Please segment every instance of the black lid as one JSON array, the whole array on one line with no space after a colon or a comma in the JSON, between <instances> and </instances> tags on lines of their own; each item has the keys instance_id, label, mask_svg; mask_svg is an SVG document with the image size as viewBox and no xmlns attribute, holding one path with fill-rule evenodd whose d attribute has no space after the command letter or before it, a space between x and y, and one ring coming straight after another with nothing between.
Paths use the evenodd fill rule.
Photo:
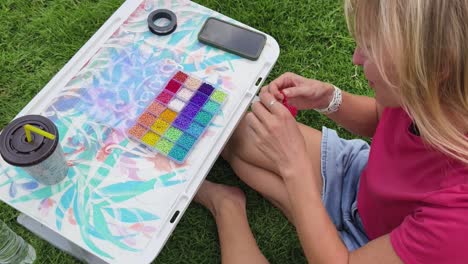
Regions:
<instances>
[{"instance_id":1,"label":"black lid","mask_svg":"<svg viewBox=\"0 0 468 264\"><path fill-rule=\"evenodd\" d=\"M177 26L177 18L174 12L171 11L167 9L157 9L149 14L147 21L149 29L151 32L157 35L162 35L160 36L168 35L172 33L176 30ZM160 19L164 18L169 20L169 24L165 26L158 26L155 24L156 20Z\"/></svg>"},{"instance_id":2,"label":"black lid","mask_svg":"<svg viewBox=\"0 0 468 264\"><path fill-rule=\"evenodd\" d=\"M35 165L45 160L54 153L59 141L57 126L50 120L40 115L27 115L14 120L4 129L0 135L0 153L3 159L8 163L15 166L25 167ZM32 139L32 143L27 142L24 127L27 124L35 126L56 136L55 140L51 140L35 133L31 133Z\"/></svg>"}]
</instances>

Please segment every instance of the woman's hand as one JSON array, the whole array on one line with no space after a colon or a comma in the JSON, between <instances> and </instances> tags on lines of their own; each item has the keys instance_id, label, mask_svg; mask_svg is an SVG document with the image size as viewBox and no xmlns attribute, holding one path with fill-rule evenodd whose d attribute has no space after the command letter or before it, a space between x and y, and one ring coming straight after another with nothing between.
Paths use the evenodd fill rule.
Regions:
<instances>
[{"instance_id":1,"label":"woman's hand","mask_svg":"<svg viewBox=\"0 0 468 264\"><path fill-rule=\"evenodd\" d=\"M277 173L283 176L292 174L290 172L301 168L304 163L308 164L307 159L306 145L303 137L295 120L285 106L278 102L273 95L267 92L264 92L260 94L261 101L257 102L252 105L252 112L248 113L246 116L249 127L251 128L249 136L253 137L255 143L258 148L272 163Z\"/></svg>"},{"instance_id":2,"label":"woman's hand","mask_svg":"<svg viewBox=\"0 0 468 264\"><path fill-rule=\"evenodd\" d=\"M283 100L283 96L281 92L288 98L288 104L294 106L299 110L316 109L326 108L332 99L334 91L333 85L312 79L308 79L299 75L292 73L285 73L273 81L268 85L262 88L261 93L270 92L277 100Z\"/></svg>"}]
</instances>

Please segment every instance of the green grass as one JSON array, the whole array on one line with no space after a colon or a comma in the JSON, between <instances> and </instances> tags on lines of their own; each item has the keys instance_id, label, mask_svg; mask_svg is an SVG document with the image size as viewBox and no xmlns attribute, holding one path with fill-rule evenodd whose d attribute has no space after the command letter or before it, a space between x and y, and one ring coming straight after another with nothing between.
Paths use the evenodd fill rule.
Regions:
<instances>
[{"instance_id":1,"label":"green grass","mask_svg":"<svg viewBox=\"0 0 468 264\"><path fill-rule=\"evenodd\" d=\"M4 127L61 68L121 4L122 0L1 0L0 8L0 128ZM281 1L271 0L254 1L248 0L198 0L199 3L265 32L276 38L281 47L281 54L277 63L270 76L269 81L288 70L309 77L333 83L348 91L359 94L370 94L361 71L352 65L351 58L355 44L346 29L341 0L285 0ZM244 190L247 196L248 217L259 246L271 263L305 263L305 259L293 227L287 221L280 212L260 196L238 180L228 164L219 160L212 169L208 178L214 181L239 186ZM220 263L220 254L215 224L208 211L197 205L192 205L186 212L172 236L155 263ZM7 205L0 203L0 218L34 246L38 254L37 263L79 263L75 259L56 249L18 225L15 220L18 213ZM300 113L298 118L302 122L316 128L325 125L339 130L340 134L347 138L352 136L311 110Z\"/></svg>"}]
</instances>

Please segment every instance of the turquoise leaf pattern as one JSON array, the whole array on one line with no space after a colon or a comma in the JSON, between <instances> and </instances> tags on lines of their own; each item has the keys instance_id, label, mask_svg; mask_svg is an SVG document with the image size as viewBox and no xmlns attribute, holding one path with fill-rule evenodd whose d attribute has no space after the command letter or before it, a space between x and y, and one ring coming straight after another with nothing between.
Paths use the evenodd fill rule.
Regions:
<instances>
[{"instance_id":1,"label":"turquoise leaf pattern","mask_svg":"<svg viewBox=\"0 0 468 264\"><path fill-rule=\"evenodd\" d=\"M114 184L103 188L98 191L101 195L106 197L116 203L122 202L135 197L137 195L153 189L156 181L156 178L146 182L130 181L122 183Z\"/></svg>"},{"instance_id":2,"label":"turquoise leaf pattern","mask_svg":"<svg viewBox=\"0 0 468 264\"><path fill-rule=\"evenodd\" d=\"M112 235L112 234L107 224L107 222L102 212L101 208L97 207L94 207L94 215L93 213L94 224L95 230L99 230L98 233L106 239L106 240L111 242L121 248L130 251L136 251L136 249L134 249L126 245L119 240L116 236Z\"/></svg>"},{"instance_id":3,"label":"turquoise leaf pattern","mask_svg":"<svg viewBox=\"0 0 468 264\"><path fill-rule=\"evenodd\" d=\"M15 199L10 202L15 203L26 202L32 200L41 200L48 197L52 196L52 194L59 192L61 192L72 183L69 181L63 181L53 186L46 186L38 190L34 191L28 195L25 195L16 199Z\"/></svg>"},{"instance_id":4,"label":"turquoise leaf pattern","mask_svg":"<svg viewBox=\"0 0 468 264\"><path fill-rule=\"evenodd\" d=\"M168 187L182 183L184 181L178 180L170 180L173 178L178 174L175 172L170 172L172 173L165 174L160 176L159 179L163 185L164 187ZM185 171L180 171L183 172Z\"/></svg>"},{"instance_id":5,"label":"turquoise leaf pattern","mask_svg":"<svg viewBox=\"0 0 468 264\"><path fill-rule=\"evenodd\" d=\"M66 191L64 193L60 199L58 206L56 208L56 225L59 230L62 228L62 222L66 212L68 211L72 203L75 198L76 192L76 187L77 186L73 185Z\"/></svg>"},{"instance_id":6,"label":"turquoise leaf pattern","mask_svg":"<svg viewBox=\"0 0 468 264\"><path fill-rule=\"evenodd\" d=\"M153 220L157 220L160 218L159 217L153 214L143 210L136 208L131 209L123 208L102 208L102 209L115 219L121 222L128 223L134 223Z\"/></svg>"}]
</instances>

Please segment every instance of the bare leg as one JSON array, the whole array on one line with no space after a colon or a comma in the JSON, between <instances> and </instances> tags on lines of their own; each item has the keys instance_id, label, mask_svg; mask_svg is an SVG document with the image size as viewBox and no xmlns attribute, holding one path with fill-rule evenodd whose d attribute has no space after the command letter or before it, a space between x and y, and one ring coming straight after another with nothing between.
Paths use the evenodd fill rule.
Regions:
<instances>
[{"instance_id":1,"label":"bare leg","mask_svg":"<svg viewBox=\"0 0 468 264\"><path fill-rule=\"evenodd\" d=\"M246 131L248 128L246 123L243 119L223 151L222 155L224 159L228 161L239 178L251 187L260 193L282 211L290 221L294 224L287 191L283 181L270 163L256 147L252 139L248 137ZM321 169L321 132L314 129L298 123L299 128L301 131L305 140L310 162L314 165L314 176L321 193L322 184Z\"/></svg>"},{"instance_id":2,"label":"bare leg","mask_svg":"<svg viewBox=\"0 0 468 264\"><path fill-rule=\"evenodd\" d=\"M245 206L245 197L240 189L212 183L206 180L195 197L195 201L200 203L209 209L216 219L221 248L222 262L226 264L235 263L268 263L258 247L249 226ZM276 206L281 209L291 222L294 223L287 191L282 179L265 158L256 148L254 142L246 136L247 124L242 120L239 126L224 150L222 155L231 165L238 176L252 188L259 192ZM311 128L298 124L306 143L311 162L314 164L316 181L321 190L322 183L320 163L320 151L321 133Z\"/></svg>"},{"instance_id":3,"label":"bare leg","mask_svg":"<svg viewBox=\"0 0 468 264\"><path fill-rule=\"evenodd\" d=\"M247 216L245 205L245 196L239 188L226 186L205 181L202 185L195 197L195 201L201 204L209 209L213 215L216 221L221 248L222 264L254 263L269 263L259 249L249 226Z\"/></svg>"}]
</instances>

